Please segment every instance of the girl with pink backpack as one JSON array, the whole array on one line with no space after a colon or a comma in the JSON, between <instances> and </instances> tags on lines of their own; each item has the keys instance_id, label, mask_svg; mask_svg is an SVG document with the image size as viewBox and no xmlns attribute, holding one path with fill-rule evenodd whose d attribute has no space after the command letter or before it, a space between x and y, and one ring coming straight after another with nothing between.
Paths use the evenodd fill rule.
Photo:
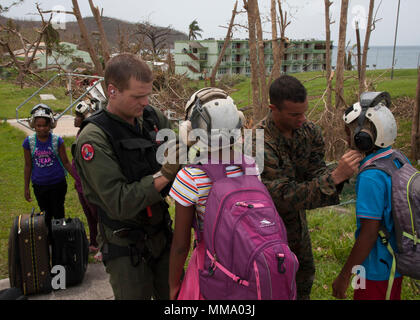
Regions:
<instances>
[{"instance_id":1,"label":"girl with pink backpack","mask_svg":"<svg viewBox=\"0 0 420 320\"><path fill-rule=\"evenodd\" d=\"M190 147L189 161L198 164L188 165L179 171L169 194L175 201L175 225L170 257L169 283L171 299L189 300L210 299L296 299L295 274L299 266L296 257L289 249L284 225L276 210L269 193L259 179L256 166L253 160L233 151L233 145L240 141L243 116L237 109L232 99L224 91L214 88L205 88L194 93L186 105L187 121L183 124L190 129L201 129L208 133L212 133L211 146L202 139ZM189 252L191 243L191 227L194 227L194 248L183 280L183 268Z\"/></svg>"}]
</instances>

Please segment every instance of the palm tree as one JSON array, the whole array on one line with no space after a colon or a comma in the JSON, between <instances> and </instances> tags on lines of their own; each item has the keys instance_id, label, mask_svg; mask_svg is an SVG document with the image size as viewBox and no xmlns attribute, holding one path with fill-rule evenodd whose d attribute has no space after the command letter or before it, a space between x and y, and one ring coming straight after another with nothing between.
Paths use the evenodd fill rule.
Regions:
<instances>
[{"instance_id":1,"label":"palm tree","mask_svg":"<svg viewBox=\"0 0 420 320\"><path fill-rule=\"evenodd\" d=\"M202 37L200 32L204 31L198 26L197 18L196 20L195 18L191 24L190 22L189 29L189 40L197 40L197 36Z\"/></svg>"}]
</instances>

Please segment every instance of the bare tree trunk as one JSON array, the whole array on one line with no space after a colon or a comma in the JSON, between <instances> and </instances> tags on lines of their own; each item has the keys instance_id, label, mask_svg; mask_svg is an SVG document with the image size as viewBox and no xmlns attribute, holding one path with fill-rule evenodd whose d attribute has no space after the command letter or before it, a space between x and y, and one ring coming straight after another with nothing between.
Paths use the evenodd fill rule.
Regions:
<instances>
[{"instance_id":1,"label":"bare tree trunk","mask_svg":"<svg viewBox=\"0 0 420 320\"><path fill-rule=\"evenodd\" d=\"M232 36L232 29L234 21L237 11L237 7L238 1L236 0L235 3L234 7L232 11L232 16L229 25L227 33L225 39L224 44L216 62L216 63L213 68L212 71L210 78L210 84L213 88L216 84L215 82L217 71L225 53L227 47L230 42L230 40Z\"/></svg>"},{"instance_id":2,"label":"bare tree trunk","mask_svg":"<svg viewBox=\"0 0 420 320\"><path fill-rule=\"evenodd\" d=\"M175 72L175 64L171 53L170 52L169 48L167 52L167 57L166 62L168 66L167 73L168 71L168 75L173 75Z\"/></svg>"},{"instance_id":3,"label":"bare tree trunk","mask_svg":"<svg viewBox=\"0 0 420 320\"><path fill-rule=\"evenodd\" d=\"M263 36L262 27L259 9L258 5L258 1L255 1L256 24L258 49L259 71L261 101L260 107L256 109L257 120L261 120L266 114L268 109L268 94L266 74L265 59L264 48L265 50Z\"/></svg>"},{"instance_id":4,"label":"bare tree trunk","mask_svg":"<svg viewBox=\"0 0 420 320\"><path fill-rule=\"evenodd\" d=\"M336 81L335 92L336 90L335 99L335 106L337 110L344 103L343 98L343 94L344 72L346 61L345 62L346 54L345 49L346 39L347 17L349 0L342 0L341 3L340 24L339 31L339 37L337 57L336 70Z\"/></svg>"},{"instance_id":5,"label":"bare tree trunk","mask_svg":"<svg viewBox=\"0 0 420 320\"><path fill-rule=\"evenodd\" d=\"M367 86L366 77L366 73L367 57L369 46L370 37L371 33L374 28L373 14L374 6L374 0L370 0L369 10L368 17L368 21L367 25L365 38L364 42L362 60L359 87L361 92L368 90Z\"/></svg>"},{"instance_id":6,"label":"bare tree trunk","mask_svg":"<svg viewBox=\"0 0 420 320\"><path fill-rule=\"evenodd\" d=\"M102 23L102 21L100 13L98 7L95 7L92 0L89 0L90 7L95 19L98 26L98 28L100 36L102 50L103 58L105 63L109 60L110 56L110 51L108 43Z\"/></svg>"},{"instance_id":7,"label":"bare tree trunk","mask_svg":"<svg viewBox=\"0 0 420 320\"><path fill-rule=\"evenodd\" d=\"M285 33L287 26L291 24L287 17L287 12L283 12L281 2L281 0L277 0L278 7L280 20L278 21L279 25L280 37L278 42L277 35L277 30L273 24L273 20L276 20L276 15L275 4L273 0L272 0L271 5L271 15L272 23L273 39L272 43L273 53L273 60L274 60L272 72L269 79L269 85L273 79L278 78L281 74L281 69L283 57L285 50L285 44L286 40Z\"/></svg>"},{"instance_id":8,"label":"bare tree trunk","mask_svg":"<svg viewBox=\"0 0 420 320\"><path fill-rule=\"evenodd\" d=\"M253 119L256 124L259 120L256 111L261 108L260 92L258 76L259 72L258 60L257 55L256 30L256 18L255 7L254 3L258 0L243 0L244 4L244 8L246 9L248 18L249 44L249 49L251 69L251 79L253 110Z\"/></svg>"},{"instance_id":9,"label":"bare tree trunk","mask_svg":"<svg viewBox=\"0 0 420 320\"><path fill-rule=\"evenodd\" d=\"M419 126L420 122L420 67L418 70L418 79L416 91L416 97L415 104L413 112L412 124L411 143L411 156L412 160L416 160L420 159L420 130Z\"/></svg>"},{"instance_id":10,"label":"bare tree trunk","mask_svg":"<svg viewBox=\"0 0 420 320\"><path fill-rule=\"evenodd\" d=\"M283 12L281 2L281 0L278 0L278 4L280 19L279 25L280 29L280 56L282 60L285 52L285 44L287 40L285 36L285 32L288 25L290 25L291 21L288 21L287 16L287 12ZM280 69L281 67L281 60L280 62Z\"/></svg>"},{"instance_id":11,"label":"bare tree trunk","mask_svg":"<svg viewBox=\"0 0 420 320\"><path fill-rule=\"evenodd\" d=\"M330 6L331 6L333 2L329 0L324 0L325 2L325 16L326 38L326 78L327 82L326 95L326 106L327 110L331 110L332 108L332 102L331 87L332 80L331 57L331 31L330 27L331 23L330 16Z\"/></svg>"},{"instance_id":12,"label":"bare tree trunk","mask_svg":"<svg viewBox=\"0 0 420 320\"><path fill-rule=\"evenodd\" d=\"M359 24L360 23L356 22L356 32L357 50L357 68L358 74L359 88L358 97L360 100L360 96L363 91L363 87L361 79L361 70L362 66L361 59L361 48L360 35Z\"/></svg>"},{"instance_id":13,"label":"bare tree trunk","mask_svg":"<svg viewBox=\"0 0 420 320\"><path fill-rule=\"evenodd\" d=\"M102 65L99 60L97 55L89 38L87 29L85 25L82 17L80 11L77 0L72 0L73 6L73 11L78 23L81 34L91 58L95 68L96 73L100 76L103 76L104 72L103 71Z\"/></svg>"},{"instance_id":14,"label":"bare tree trunk","mask_svg":"<svg viewBox=\"0 0 420 320\"><path fill-rule=\"evenodd\" d=\"M277 34L277 19L276 0L271 0L271 10L270 8L271 16L272 38L273 65L269 80L269 84L271 84L272 80L277 78L280 77L281 71L280 69L281 67L280 42L279 42Z\"/></svg>"}]
</instances>

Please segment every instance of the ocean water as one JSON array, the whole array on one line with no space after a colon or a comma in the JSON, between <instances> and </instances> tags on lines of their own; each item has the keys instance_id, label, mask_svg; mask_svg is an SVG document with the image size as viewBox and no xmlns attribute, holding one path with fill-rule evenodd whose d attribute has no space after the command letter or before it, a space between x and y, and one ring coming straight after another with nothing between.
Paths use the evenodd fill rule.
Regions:
<instances>
[{"instance_id":1,"label":"ocean water","mask_svg":"<svg viewBox=\"0 0 420 320\"><path fill-rule=\"evenodd\" d=\"M369 48L368 54L367 65L368 65L367 69L390 69L392 66L393 46L373 46ZM420 64L420 46L397 46L395 53L395 69L413 69L417 68ZM336 64L337 47L334 47L332 57L332 65L335 66ZM356 68L357 64L356 56L354 56L352 60L352 63ZM357 50L355 48L352 53L356 54Z\"/></svg>"}]
</instances>

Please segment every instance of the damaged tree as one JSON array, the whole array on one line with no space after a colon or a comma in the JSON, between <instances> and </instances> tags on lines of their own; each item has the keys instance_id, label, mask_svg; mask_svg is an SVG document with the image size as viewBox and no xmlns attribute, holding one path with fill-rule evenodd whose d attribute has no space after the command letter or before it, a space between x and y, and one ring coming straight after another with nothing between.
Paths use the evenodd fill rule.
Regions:
<instances>
[{"instance_id":1,"label":"damaged tree","mask_svg":"<svg viewBox=\"0 0 420 320\"><path fill-rule=\"evenodd\" d=\"M411 139L411 159L414 160L419 160L420 158L420 67L418 70L418 80L416 90L416 95L415 104L413 112L412 124Z\"/></svg>"},{"instance_id":2,"label":"damaged tree","mask_svg":"<svg viewBox=\"0 0 420 320\"><path fill-rule=\"evenodd\" d=\"M343 96L344 76L344 71L346 63L345 59L346 57L346 53L345 49L346 39L347 17L349 0L342 0L341 3L340 24L339 29L339 37L337 57L336 68L336 74L335 97L335 105L336 109L345 104Z\"/></svg>"},{"instance_id":3,"label":"damaged tree","mask_svg":"<svg viewBox=\"0 0 420 320\"><path fill-rule=\"evenodd\" d=\"M264 52L265 48L265 44L263 39L263 35L262 26L259 8L257 0L254 4L255 5L256 27L257 35L258 51L259 73L260 90L261 98L261 106L256 110L254 110L254 114L256 114L255 120L260 120L266 115L268 106L268 89L266 75L265 58L265 54Z\"/></svg>"},{"instance_id":4,"label":"damaged tree","mask_svg":"<svg viewBox=\"0 0 420 320\"><path fill-rule=\"evenodd\" d=\"M154 25L149 22L146 22L137 24L137 30L134 35L140 35L142 38L142 43L146 46L142 49L147 49L148 53L144 53L146 60L160 61L163 54L165 54L167 39L167 37L171 34L172 30L170 27L162 28ZM147 38L147 42L145 41Z\"/></svg>"},{"instance_id":5,"label":"damaged tree","mask_svg":"<svg viewBox=\"0 0 420 320\"><path fill-rule=\"evenodd\" d=\"M253 121L256 123L264 117L267 111L268 99L268 93L266 79L264 57L264 42L262 38L262 31L261 22L257 0L243 0L245 10L246 10L248 18L249 44L249 50L251 70L251 84L252 90L253 112Z\"/></svg>"},{"instance_id":6,"label":"damaged tree","mask_svg":"<svg viewBox=\"0 0 420 320\"><path fill-rule=\"evenodd\" d=\"M22 35L14 25L10 19L6 25L0 24L0 45L5 51L9 53L10 58L18 71L16 82L23 88L25 76L29 74L36 76L38 79L43 80L40 76L35 73L31 68L40 45L41 40L45 37L51 21L52 15L48 21L46 21L42 18L42 24L40 30L35 30L37 35L34 40L31 41ZM22 47L22 51L24 56L23 59L19 58L17 53L12 48L12 42L16 41L17 39ZM39 13L42 17L42 12L38 5L36 5Z\"/></svg>"},{"instance_id":7,"label":"damaged tree","mask_svg":"<svg viewBox=\"0 0 420 320\"><path fill-rule=\"evenodd\" d=\"M368 90L368 85L366 79L367 53L368 55L369 44L371 33L375 28L375 24L378 20L377 19L373 17L373 13L375 2L374 0L370 0L369 10L368 17L366 32L365 37L363 48L363 53L362 53L360 73L359 86L359 95L363 92ZM380 5L381 4L379 4L378 9Z\"/></svg>"},{"instance_id":8,"label":"damaged tree","mask_svg":"<svg viewBox=\"0 0 420 320\"><path fill-rule=\"evenodd\" d=\"M90 40L87 29L85 25L82 17L80 11L77 0L72 0L73 8L73 13L75 16L77 20L81 34L82 39L83 39L91 58L94 65L95 71L99 76L103 76L104 72L103 67L95 51L91 41Z\"/></svg>"},{"instance_id":9,"label":"damaged tree","mask_svg":"<svg viewBox=\"0 0 420 320\"><path fill-rule=\"evenodd\" d=\"M102 56L104 60L105 64L110 58L110 51L108 43L102 23L102 17L101 19L102 14L100 14L99 9L98 7L95 7L92 0L89 0L89 4L92 12L93 14L98 27L101 45L102 51Z\"/></svg>"},{"instance_id":10,"label":"damaged tree","mask_svg":"<svg viewBox=\"0 0 420 320\"><path fill-rule=\"evenodd\" d=\"M270 8L271 15L272 37L273 65L269 80L269 85L273 79L280 77L281 73L281 69L282 61L285 50L285 44L287 40L285 36L285 32L287 27L292 22L288 21L287 12L283 12L281 2L281 0L277 0L278 7L279 11L279 26L280 36L278 39L277 32L277 21L276 2L275 0L271 0L271 10Z\"/></svg>"},{"instance_id":11,"label":"damaged tree","mask_svg":"<svg viewBox=\"0 0 420 320\"><path fill-rule=\"evenodd\" d=\"M261 109L261 104L259 82L258 77L259 71L259 67L257 57L256 29L255 25L256 23L254 4L257 0L243 0L244 8L247 12L248 20L249 44L250 65L251 69L251 78L252 96L253 114L253 118L256 124L258 120L258 110Z\"/></svg>"},{"instance_id":12,"label":"damaged tree","mask_svg":"<svg viewBox=\"0 0 420 320\"><path fill-rule=\"evenodd\" d=\"M213 88L216 84L216 80L215 82L217 72L220 64L224 56L227 47L230 42L232 35L232 30L234 22L235 17L237 13L237 7L238 1L236 0L235 3L234 7L232 11L232 16L229 24L227 33L224 42L223 46L216 62L212 70L212 72L210 78L210 84Z\"/></svg>"},{"instance_id":13,"label":"damaged tree","mask_svg":"<svg viewBox=\"0 0 420 320\"><path fill-rule=\"evenodd\" d=\"M330 13L330 8L333 2L329 0L324 0L325 4L325 17L326 39L326 78L327 82L326 95L326 109L331 112L332 108L332 80L334 76L331 65L331 31L330 27L335 21L331 22Z\"/></svg>"}]
</instances>

